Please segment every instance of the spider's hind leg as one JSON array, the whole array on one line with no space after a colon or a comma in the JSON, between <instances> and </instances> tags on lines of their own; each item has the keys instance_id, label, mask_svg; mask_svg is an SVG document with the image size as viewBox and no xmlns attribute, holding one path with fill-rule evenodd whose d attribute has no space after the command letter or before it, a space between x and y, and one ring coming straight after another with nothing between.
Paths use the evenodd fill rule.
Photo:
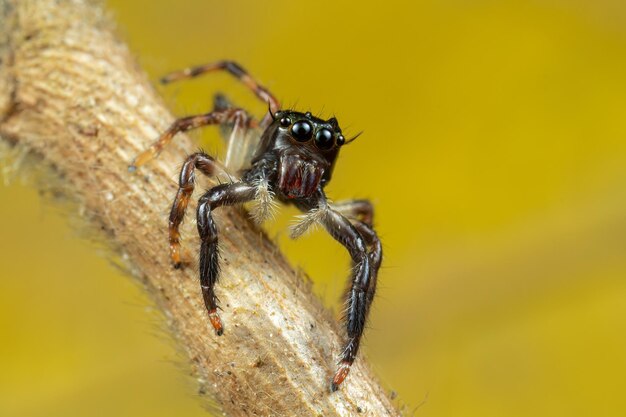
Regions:
<instances>
[{"instance_id":1,"label":"spider's hind leg","mask_svg":"<svg viewBox=\"0 0 626 417\"><path fill-rule=\"evenodd\" d=\"M220 123L220 135L226 145L232 140L242 140L242 133L233 136L233 131L237 128L236 121L230 119ZM213 112L223 112L234 108L238 108L225 94L217 92L213 98ZM252 115L245 111L245 118L247 128L255 128L258 126L258 122ZM243 109L239 108L243 113Z\"/></svg>"},{"instance_id":2,"label":"spider's hind leg","mask_svg":"<svg viewBox=\"0 0 626 417\"><path fill-rule=\"evenodd\" d=\"M176 134L206 126L231 122L236 126L244 127L243 125L248 120L246 112L242 109L232 108L222 110L218 110L203 114L184 117L175 120L165 132L161 134L157 140L148 148L139 154L128 168L130 172L133 172L139 167L145 164L158 156L161 152L172 140Z\"/></svg>"},{"instance_id":3,"label":"spider's hind leg","mask_svg":"<svg viewBox=\"0 0 626 417\"><path fill-rule=\"evenodd\" d=\"M235 107L225 94L219 92L214 95L213 100L214 111L222 111L230 108Z\"/></svg>"},{"instance_id":4,"label":"spider's hind leg","mask_svg":"<svg viewBox=\"0 0 626 417\"><path fill-rule=\"evenodd\" d=\"M244 168L248 168L253 155L258 145L262 133L259 122L252 116L248 113L241 110L241 114L231 120L227 120L220 124L220 135L227 145L227 149L225 159L225 165L233 172L237 172ZM214 111L227 111L233 108L233 104L224 94L218 93L214 96Z\"/></svg>"}]
</instances>

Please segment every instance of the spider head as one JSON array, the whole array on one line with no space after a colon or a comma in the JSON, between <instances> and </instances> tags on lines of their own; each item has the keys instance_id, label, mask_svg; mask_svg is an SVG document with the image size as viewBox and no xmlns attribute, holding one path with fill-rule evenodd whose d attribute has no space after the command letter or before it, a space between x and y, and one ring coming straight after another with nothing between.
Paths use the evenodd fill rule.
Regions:
<instances>
[{"instance_id":1,"label":"spider head","mask_svg":"<svg viewBox=\"0 0 626 417\"><path fill-rule=\"evenodd\" d=\"M338 123L334 117L326 120L313 116L310 112L303 113L289 110L282 110L273 114L273 121L262 137L261 153L270 152L277 156L280 166L285 194L290 198L304 197L315 191L319 185L323 187L330 180L332 171L340 149L346 142ZM302 178L299 173L304 173Z\"/></svg>"},{"instance_id":2,"label":"spider head","mask_svg":"<svg viewBox=\"0 0 626 417\"><path fill-rule=\"evenodd\" d=\"M312 152L330 156L332 154L336 154L340 147L345 144L345 139L338 124L337 119L333 117L327 120L324 120L314 116L309 112L303 113L287 110L274 113L274 122L277 126L279 135L288 137L293 145L305 148Z\"/></svg>"}]
</instances>

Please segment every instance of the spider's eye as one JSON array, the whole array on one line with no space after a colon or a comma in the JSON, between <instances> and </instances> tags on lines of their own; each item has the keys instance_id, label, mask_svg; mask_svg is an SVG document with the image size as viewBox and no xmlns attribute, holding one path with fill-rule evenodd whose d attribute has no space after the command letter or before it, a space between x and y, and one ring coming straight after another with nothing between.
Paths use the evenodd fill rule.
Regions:
<instances>
[{"instance_id":1,"label":"spider's eye","mask_svg":"<svg viewBox=\"0 0 626 417\"><path fill-rule=\"evenodd\" d=\"M334 144L333 134L330 130L326 129L322 129L317 132L315 139L315 143L318 149L323 150L327 150L332 148Z\"/></svg>"},{"instance_id":2,"label":"spider's eye","mask_svg":"<svg viewBox=\"0 0 626 417\"><path fill-rule=\"evenodd\" d=\"M345 137L343 135L339 135L337 138L337 144L338 146L342 146L345 142Z\"/></svg>"},{"instance_id":3,"label":"spider's eye","mask_svg":"<svg viewBox=\"0 0 626 417\"><path fill-rule=\"evenodd\" d=\"M309 140L312 136L312 128L311 124L305 121L299 121L292 126L291 131L292 135L297 141L301 142L305 142Z\"/></svg>"},{"instance_id":4,"label":"spider's eye","mask_svg":"<svg viewBox=\"0 0 626 417\"><path fill-rule=\"evenodd\" d=\"M288 117L284 117L280 119L280 122L281 126L286 127L288 127L291 123L291 119Z\"/></svg>"}]
</instances>

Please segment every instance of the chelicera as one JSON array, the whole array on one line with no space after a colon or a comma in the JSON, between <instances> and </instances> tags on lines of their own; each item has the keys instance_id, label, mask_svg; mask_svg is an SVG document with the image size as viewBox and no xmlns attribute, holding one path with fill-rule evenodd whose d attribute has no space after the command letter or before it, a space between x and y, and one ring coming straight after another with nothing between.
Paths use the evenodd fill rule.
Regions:
<instances>
[{"instance_id":1,"label":"chelicera","mask_svg":"<svg viewBox=\"0 0 626 417\"><path fill-rule=\"evenodd\" d=\"M271 216L275 199L287 204L292 204L305 213L302 220L292 230L292 237L298 237L312 224L319 223L340 243L348 250L353 264L351 282L346 297L346 316L347 340L337 369L331 383L331 390L335 391L345 379L357 355L366 320L375 294L377 275L382 259L381 243L372 227L373 207L368 200L351 200L330 204L324 192L324 187L329 183L340 149L351 141L345 138L335 118L324 120L307 113L281 109L278 100L265 88L260 85L239 65L229 60L173 72L162 79L164 83L197 76L208 72L223 70L233 75L254 92L257 97L269 105L268 112L259 122L242 109L234 107L222 96L216 96L215 109L209 113L177 119L158 139L152 146L138 156L128 169L133 171L158 155L177 133L205 126L219 124L228 134L228 148L225 167L205 152L192 153L185 161L180 173L178 191L174 200L169 218L169 235L170 255L174 267L181 268L180 237L179 229L194 187L196 169L207 176L224 175L239 179L218 185L205 192L199 200L197 211L197 227L201 241L199 267L201 289L211 325L219 336L223 333L223 325L217 312L218 306L214 288L219 276L218 230L212 214L217 207L253 202L252 216L259 224Z\"/></svg>"}]
</instances>

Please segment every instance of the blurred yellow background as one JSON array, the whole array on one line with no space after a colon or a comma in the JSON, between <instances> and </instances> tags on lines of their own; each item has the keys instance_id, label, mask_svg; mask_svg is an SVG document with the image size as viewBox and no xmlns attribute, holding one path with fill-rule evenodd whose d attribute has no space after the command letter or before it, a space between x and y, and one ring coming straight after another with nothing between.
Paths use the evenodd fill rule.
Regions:
<instances>
[{"instance_id":1,"label":"blurred yellow background","mask_svg":"<svg viewBox=\"0 0 626 417\"><path fill-rule=\"evenodd\" d=\"M376 223L385 247L385 258L364 351L388 388L397 392L409 415L434 416L626 416L626 84L626 3L619 0L451 1L385 2L374 8L363 2L315 1L107 1L123 36L153 80L171 70L224 58L236 59L288 105L336 117L347 132L365 134L344 150L328 192L331 198L369 197L377 204ZM0 188L0 255L0 416L206 416L192 381L184 375L186 360L164 329L157 311L138 285L114 268L94 245L82 240L63 212L39 196L33 187L17 180ZM293 261L312 276L318 293L337 311L348 268L348 257L321 230L296 242L288 241L284 228L294 211L288 210L270 230ZM209 110L214 92L222 91L260 116L266 108L224 73L160 89L178 116ZM209 129L197 137L207 150L221 152L217 131Z\"/></svg>"}]
</instances>

